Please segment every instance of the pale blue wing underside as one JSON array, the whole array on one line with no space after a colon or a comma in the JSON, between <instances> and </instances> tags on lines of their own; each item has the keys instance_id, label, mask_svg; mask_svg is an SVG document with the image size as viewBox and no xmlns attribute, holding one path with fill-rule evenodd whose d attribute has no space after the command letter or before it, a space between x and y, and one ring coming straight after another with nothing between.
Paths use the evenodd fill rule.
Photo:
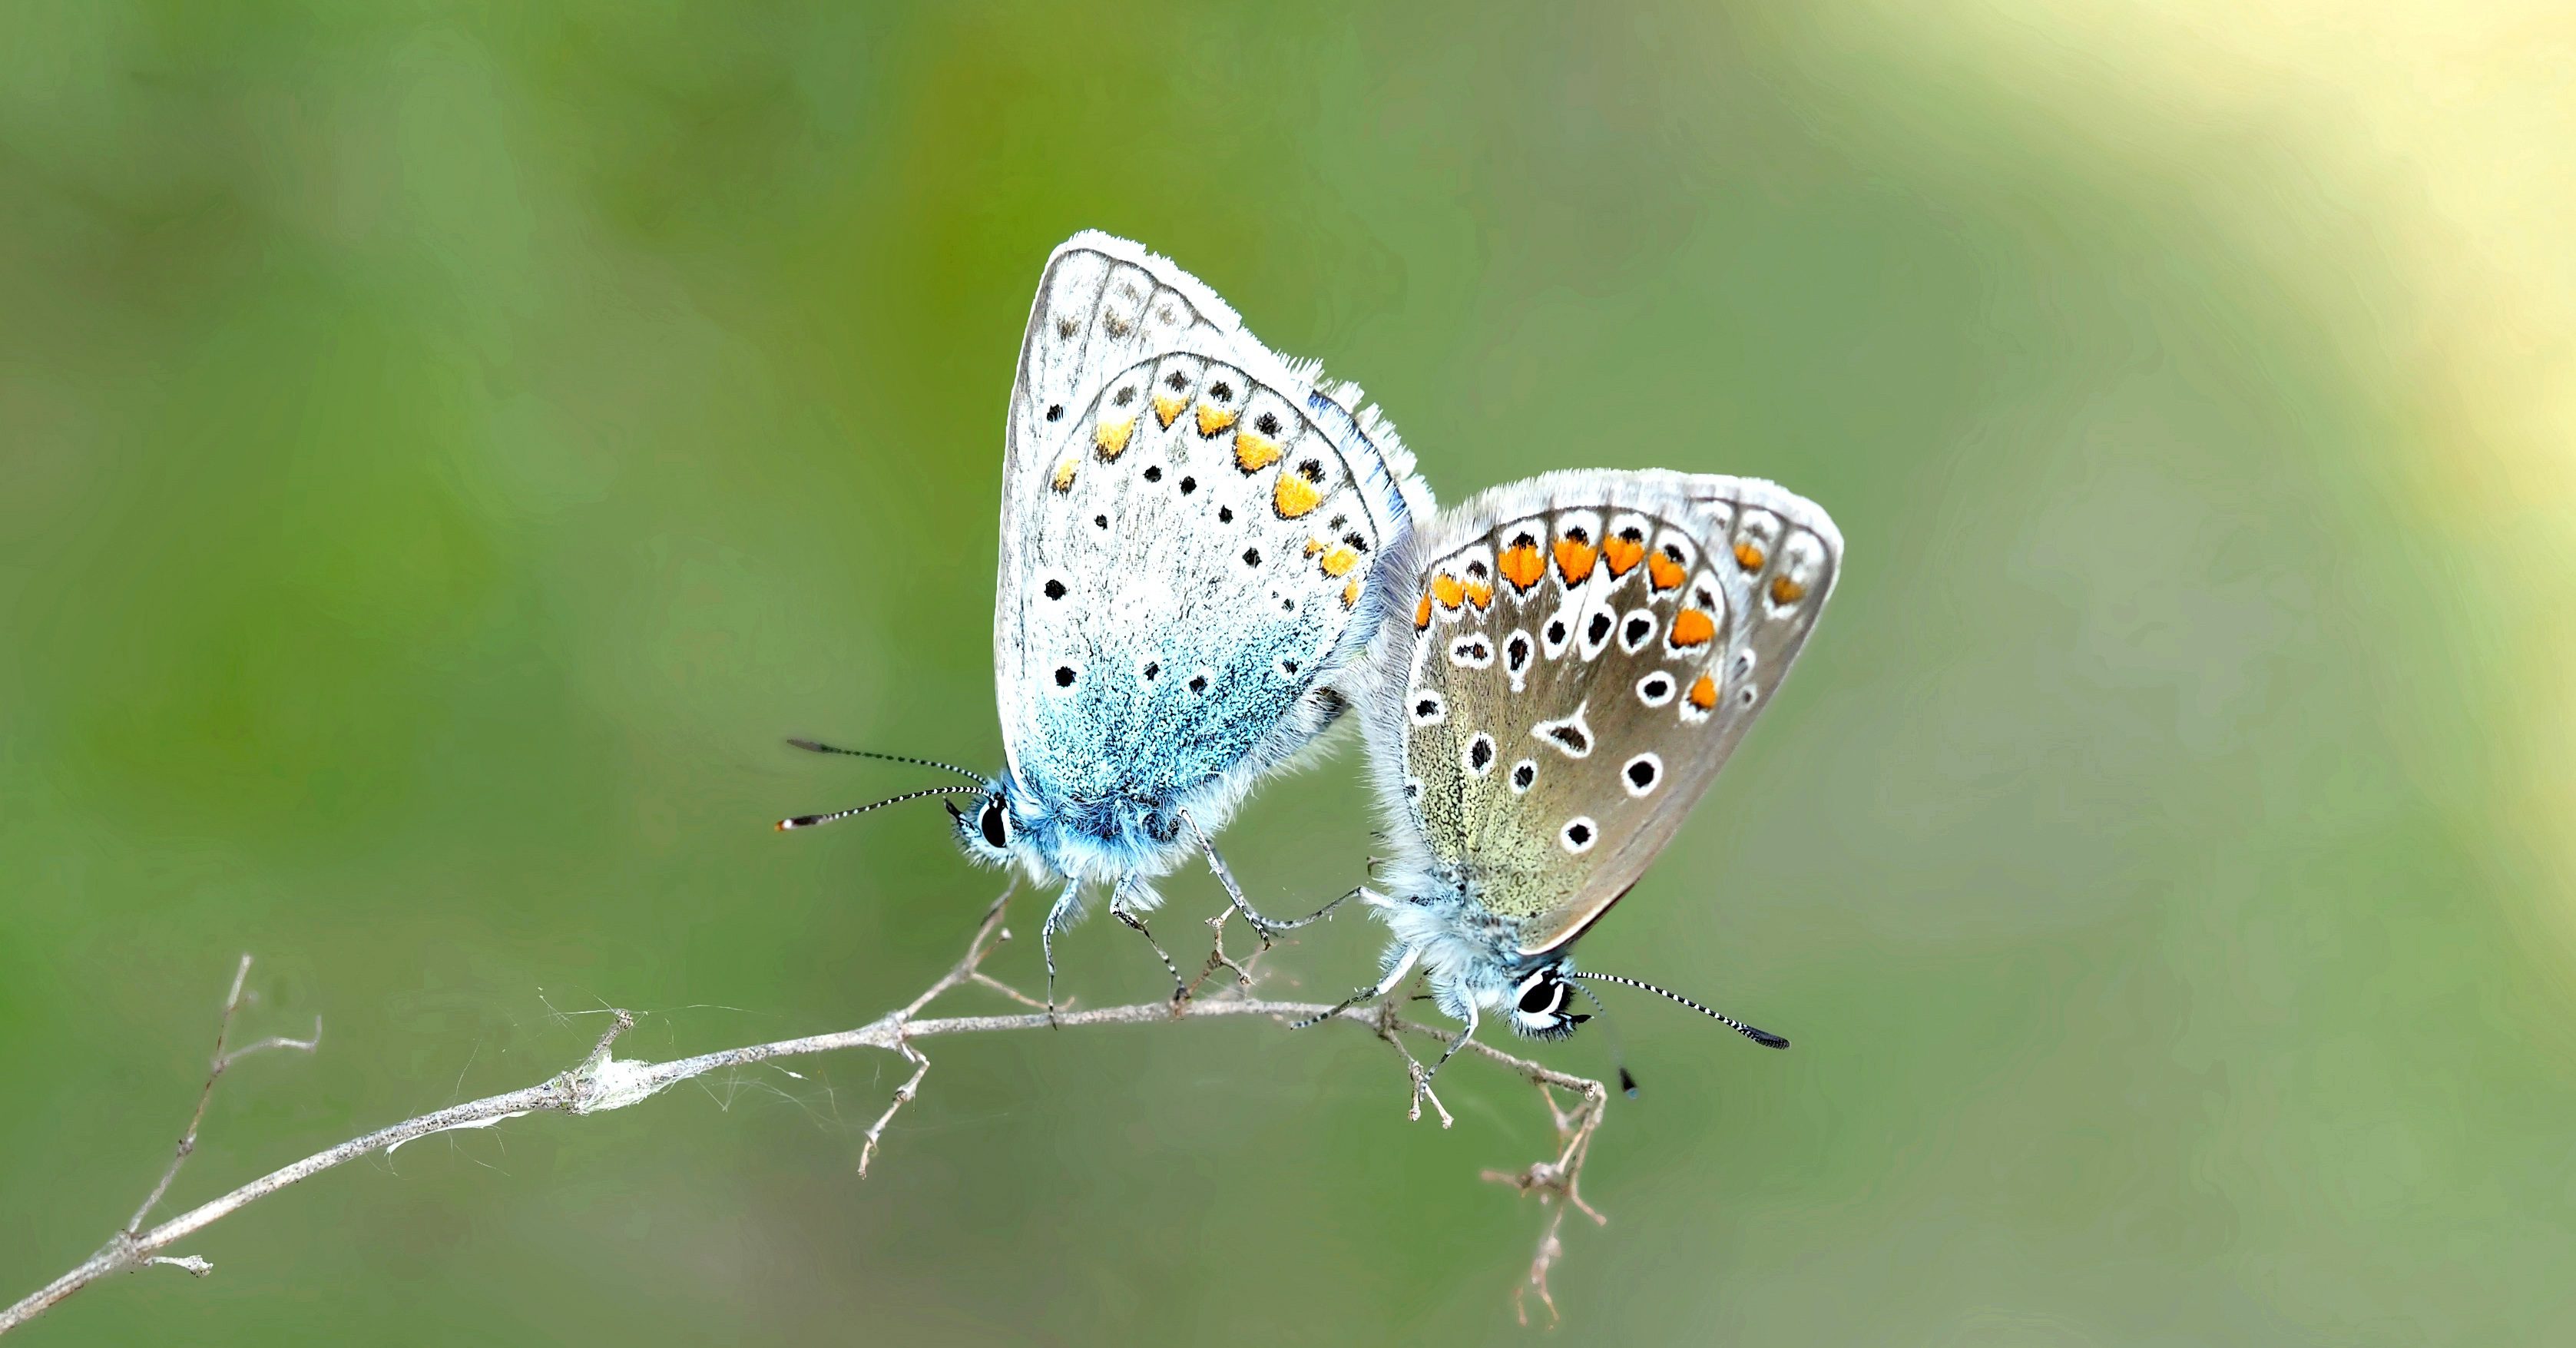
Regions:
<instances>
[{"instance_id":1,"label":"pale blue wing underside","mask_svg":"<svg viewBox=\"0 0 2576 1348\"><path fill-rule=\"evenodd\" d=\"M1362 651L1382 606L1382 559L1431 503L1394 433L1347 386L1317 387L1315 367L1283 360L1250 337L1225 302L1172 264L1122 240L1086 232L1051 257L1031 316L1009 414L995 636L997 698L1012 773L1068 829L1113 845L1145 815L1182 806L1212 830L1259 771L1294 752L1332 719L1331 684Z\"/></svg>"}]
</instances>

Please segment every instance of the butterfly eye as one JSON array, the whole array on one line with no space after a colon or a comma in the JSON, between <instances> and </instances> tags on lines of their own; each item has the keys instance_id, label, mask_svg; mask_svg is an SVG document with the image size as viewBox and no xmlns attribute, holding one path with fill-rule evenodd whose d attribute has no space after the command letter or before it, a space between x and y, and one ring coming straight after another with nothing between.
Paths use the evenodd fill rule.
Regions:
<instances>
[{"instance_id":1,"label":"butterfly eye","mask_svg":"<svg viewBox=\"0 0 2576 1348\"><path fill-rule=\"evenodd\" d=\"M1002 800L997 796L987 797L978 821L979 829L983 838L988 845L998 850L1007 846L1009 838L1009 824Z\"/></svg>"},{"instance_id":2,"label":"butterfly eye","mask_svg":"<svg viewBox=\"0 0 2576 1348\"><path fill-rule=\"evenodd\" d=\"M1533 981L1519 998L1518 1009L1525 1015L1533 1017L1552 1016L1562 1010L1566 999L1565 984L1542 977Z\"/></svg>"}]
</instances>

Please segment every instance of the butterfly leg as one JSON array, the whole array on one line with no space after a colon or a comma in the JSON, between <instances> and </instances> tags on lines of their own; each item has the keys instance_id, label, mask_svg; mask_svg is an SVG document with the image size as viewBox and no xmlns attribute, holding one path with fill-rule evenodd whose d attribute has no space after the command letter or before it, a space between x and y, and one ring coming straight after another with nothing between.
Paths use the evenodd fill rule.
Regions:
<instances>
[{"instance_id":1,"label":"butterfly leg","mask_svg":"<svg viewBox=\"0 0 2576 1348\"><path fill-rule=\"evenodd\" d=\"M1423 1085L1427 1091L1430 1080L1446 1062L1468 1043L1479 1027L1480 1019L1477 1007L1471 1001L1466 1007L1466 1021L1463 1030L1454 1038L1436 1061L1423 1075Z\"/></svg>"},{"instance_id":2,"label":"butterfly leg","mask_svg":"<svg viewBox=\"0 0 2576 1348\"><path fill-rule=\"evenodd\" d=\"M1392 992L1412 971L1420 955L1418 948L1407 947L1395 964L1378 984L1362 988L1335 1006L1315 1016L1293 1023L1291 1029L1302 1029L1332 1018L1361 1003L1382 998Z\"/></svg>"},{"instance_id":3,"label":"butterfly leg","mask_svg":"<svg viewBox=\"0 0 2576 1348\"><path fill-rule=\"evenodd\" d=\"M1114 917L1146 940L1173 980L1175 989L1171 1001L1177 1009L1188 997L1188 987L1171 959L1151 933L1141 918L1131 910L1127 899L1133 881L1129 878L1122 878L1113 894L1111 910Z\"/></svg>"},{"instance_id":4,"label":"butterfly leg","mask_svg":"<svg viewBox=\"0 0 2576 1348\"><path fill-rule=\"evenodd\" d=\"M1073 881L1068 884L1049 911L1041 929L1041 942L1047 978L1047 1013L1051 1024L1056 1024L1057 1005L1055 991L1056 968L1052 953L1052 938L1057 931L1071 919L1076 908L1080 890L1080 881Z\"/></svg>"},{"instance_id":5,"label":"butterfly leg","mask_svg":"<svg viewBox=\"0 0 2576 1348\"><path fill-rule=\"evenodd\" d=\"M1225 891L1231 905L1244 916L1266 949L1270 946L1272 932L1281 925L1263 917L1252 907L1208 836L1196 824L1186 810L1177 810L1178 816L1202 849L1211 871Z\"/></svg>"},{"instance_id":6,"label":"butterfly leg","mask_svg":"<svg viewBox=\"0 0 2576 1348\"><path fill-rule=\"evenodd\" d=\"M1317 911L1299 918L1285 920L1266 918L1254 910L1212 842L1184 810L1177 812L1200 846L1212 872L1225 891L1232 906L1243 915L1268 949L1274 932L1299 928L1324 918L1344 902L1364 892L1364 886L1333 900Z\"/></svg>"}]
</instances>

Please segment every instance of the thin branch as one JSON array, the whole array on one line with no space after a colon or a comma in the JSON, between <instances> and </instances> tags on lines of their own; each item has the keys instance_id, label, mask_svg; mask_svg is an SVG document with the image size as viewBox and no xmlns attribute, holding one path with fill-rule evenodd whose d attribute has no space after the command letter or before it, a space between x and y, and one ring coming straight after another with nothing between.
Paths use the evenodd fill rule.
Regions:
<instances>
[{"instance_id":1,"label":"thin branch","mask_svg":"<svg viewBox=\"0 0 2576 1348\"><path fill-rule=\"evenodd\" d=\"M254 959L246 952L240 959L222 1009L208 1073L198 1103L176 1147L173 1158L123 1230L128 1239L134 1236L159 1204L194 1149L200 1128L219 1079L235 1061L267 1049L290 1048L311 1053L318 1048L322 1024L317 1016L312 1037L302 1040L275 1035L227 1053L226 1044L236 1015L244 999L246 980ZM190 1268L201 1276L211 1268Z\"/></svg>"},{"instance_id":2,"label":"thin branch","mask_svg":"<svg viewBox=\"0 0 2576 1348\"><path fill-rule=\"evenodd\" d=\"M739 1047L663 1062L615 1058L612 1047L635 1021L622 1009L583 1062L542 1082L408 1119L307 1156L150 1228L142 1229L192 1151L215 1083L239 1057L273 1047L313 1051L319 1039L274 1037L225 1052L251 961L244 956L225 1002L206 1087L169 1166L132 1220L82 1263L0 1313L0 1335L19 1327L73 1294L112 1274L168 1264L203 1278L213 1269L202 1257L162 1252L243 1207L324 1171L443 1131L482 1128L540 1111L583 1116L632 1106L702 1074L790 1057L862 1048L895 1052L914 1070L864 1136L858 1170L864 1176L893 1117L917 1095L930 1063L915 1041L943 1036L1091 1026L1164 1024L1205 1018L1262 1017L1283 1023L1320 1016L1329 1004L1265 1000L1249 994L1258 954L1238 962L1224 952L1224 915L1210 921L1216 933L1208 962L1183 999L1083 1010L924 1018L919 1013L956 988L975 983L1032 1008L1045 1005L981 970L982 963L1010 934L1003 922L1008 888L984 917L961 960L908 1004L854 1029ZM1580 1198L1575 1185L1609 1094L1603 1083L1568 1075L1472 1040L1464 1049L1523 1076L1541 1089L1559 1136L1559 1155L1518 1173L1487 1172L1487 1177L1604 1219ZM1341 1016L1391 1045L1407 1063L1413 1086L1412 1118L1428 1099L1446 1127L1453 1121L1403 1040L1410 1035L1448 1044L1453 1033L1403 1020L1390 1000L1373 1016ZM1545 1272L1556 1256L1561 1209L1553 1215L1529 1279L1546 1302ZM1219 968L1234 974L1234 986L1217 995L1197 995ZM1555 1090L1577 1097L1571 1110L1557 1106Z\"/></svg>"},{"instance_id":3,"label":"thin branch","mask_svg":"<svg viewBox=\"0 0 2576 1348\"><path fill-rule=\"evenodd\" d=\"M1525 1284L1514 1291L1515 1316L1526 1326L1525 1293L1534 1290L1545 1307L1552 1325L1559 1318L1547 1279L1562 1250L1559 1234L1567 1207L1581 1211L1598 1225L1606 1225L1607 1218L1582 1198L1579 1191L1580 1174L1607 1105L1608 1091L1602 1082L1577 1078L1553 1080L1532 1076L1558 1134L1561 1149L1555 1160L1537 1162L1521 1172L1484 1171L1483 1179L1508 1185L1525 1194L1537 1194L1542 1204L1554 1207L1529 1269ZM1578 1098L1571 1109L1559 1106L1556 1091L1572 1090Z\"/></svg>"}]
</instances>

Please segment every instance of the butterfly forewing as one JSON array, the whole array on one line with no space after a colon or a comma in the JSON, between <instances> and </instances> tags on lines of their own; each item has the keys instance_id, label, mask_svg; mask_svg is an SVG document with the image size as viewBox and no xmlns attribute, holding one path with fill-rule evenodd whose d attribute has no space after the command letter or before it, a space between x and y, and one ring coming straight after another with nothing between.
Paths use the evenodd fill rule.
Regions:
<instances>
[{"instance_id":1,"label":"butterfly forewing","mask_svg":"<svg viewBox=\"0 0 2576 1348\"><path fill-rule=\"evenodd\" d=\"M1633 883L1669 839L1784 676L1822 608L1840 565L1841 538L1819 507L1764 481L1660 472L1567 472L1496 490L1444 516L1417 542L1418 582L1404 615L1403 698L1388 721L1402 740L1405 797L1424 846L1492 914L1516 925L1521 953L1538 954L1568 942Z\"/></svg>"},{"instance_id":2,"label":"butterfly forewing","mask_svg":"<svg viewBox=\"0 0 2576 1348\"><path fill-rule=\"evenodd\" d=\"M1345 434L1327 434L1314 375L1255 342L1222 300L1169 262L1105 235L1081 235L1059 250L1048 266L1030 320L1010 412L995 639L997 691L1012 768L1033 787L1072 800L1171 801L1276 745L1293 708L1364 642L1375 601L1370 579L1407 519L1406 491L1422 493L1390 431L1373 437L1344 413Z\"/></svg>"}]
</instances>

